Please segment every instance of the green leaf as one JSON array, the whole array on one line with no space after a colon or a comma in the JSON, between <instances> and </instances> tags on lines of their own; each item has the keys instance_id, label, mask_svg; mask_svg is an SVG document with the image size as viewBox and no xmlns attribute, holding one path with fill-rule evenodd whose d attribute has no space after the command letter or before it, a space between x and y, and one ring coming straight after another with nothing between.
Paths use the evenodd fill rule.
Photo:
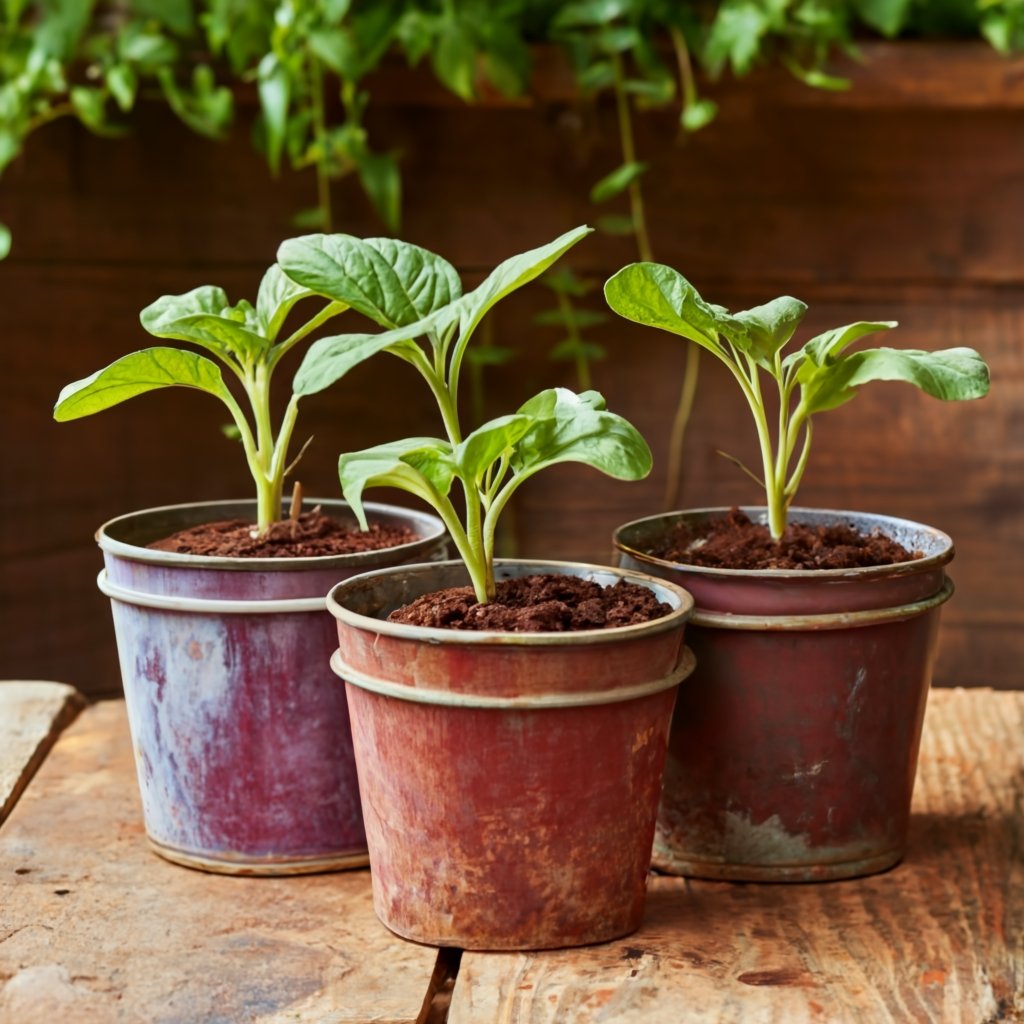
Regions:
<instances>
[{"instance_id":1,"label":"green leaf","mask_svg":"<svg viewBox=\"0 0 1024 1024\"><path fill-rule=\"evenodd\" d=\"M710 99L700 99L686 104L683 108L680 119L682 127L688 132L695 132L705 127L713 121L717 115L718 105Z\"/></svg>"},{"instance_id":2,"label":"green leaf","mask_svg":"<svg viewBox=\"0 0 1024 1024\"><path fill-rule=\"evenodd\" d=\"M504 454L511 455L516 444L533 425L533 420L527 415L507 415L489 421L474 431L457 446L454 452L454 458L460 477L479 485L489 467Z\"/></svg>"},{"instance_id":3,"label":"green leaf","mask_svg":"<svg viewBox=\"0 0 1024 1024\"><path fill-rule=\"evenodd\" d=\"M435 73L445 86L465 101L472 101L475 94L474 84L475 74L476 46L473 37L459 21L449 20L443 26L435 44L432 54L432 62Z\"/></svg>"},{"instance_id":4,"label":"green leaf","mask_svg":"<svg viewBox=\"0 0 1024 1024\"><path fill-rule=\"evenodd\" d=\"M443 440L426 437L417 437L380 445L358 452L342 454L339 459L339 475L343 496L350 505L362 528L367 529L367 521L362 502L364 489L374 486L393 486L419 496L435 508L449 489L454 473L451 446Z\"/></svg>"},{"instance_id":5,"label":"green leaf","mask_svg":"<svg viewBox=\"0 0 1024 1024\"><path fill-rule=\"evenodd\" d=\"M290 100L290 77L286 68L272 52L266 54L260 61L257 74L258 88L266 135L267 158L273 174L277 174L280 167L280 160L286 139L288 115Z\"/></svg>"},{"instance_id":6,"label":"green leaf","mask_svg":"<svg viewBox=\"0 0 1024 1024\"><path fill-rule=\"evenodd\" d=\"M137 88L137 77L133 68L127 64L115 64L107 70L105 78L107 86L122 112L129 112L134 104Z\"/></svg>"},{"instance_id":7,"label":"green leaf","mask_svg":"<svg viewBox=\"0 0 1024 1024\"><path fill-rule=\"evenodd\" d=\"M358 50L350 32L342 28L326 29L310 32L309 43L314 53L329 67L344 79L355 80L359 77L360 61Z\"/></svg>"},{"instance_id":8,"label":"green leaf","mask_svg":"<svg viewBox=\"0 0 1024 1024\"><path fill-rule=\"evenodd\" d=\"M69 95L72 106L82 123L91 130L100 134L111 131L112 126L106 121L106 94L104 90L78 86L71 89Z\"/></svg>"},{"instance_id":9,"label":"green leaf","mask_svg":"<svg viewBox=\"0 0 1024 1024\"><path fill-rule=\"evenodd\" d=\"M647 169L649 165L645 162L630 162L622 165L601 179L591 188L590 195L591 202L598 204L605 202L625 191L634 180L638 179Z\"/></svg>"},{"instance_id":10,"label":"green leaf","mask_svg":"<svg viewBox=\"0 0 1024 1024\"><path fill-rule=\"evenodd\" d=\"M518 442L512 464L513 471L518 475L531 475L543 468L560 462L579 462L589 465L614 478L628 480L642 479L650 472L652 461L650 450L640 433L622 417L607 411L603 397L595 391L588 391L578 395L566 389L556 388L542 392L524 404L517 414L531 418L533 424Z\"/></svg>"},{"instance_id":11,"label":"green leaf","mask_svg":"<svg viewBox=\"0 0 1024 1024\"><path fill-rule=\"evenodd\" d=\"M542 283L556 293L565 294L577 298L582 298L594 290L596 284L595 280L582 278L569 266L559 266L545 273L542 279Z\"/></svg>"},{"instance_id":12,"label":"green leaf","mask_svg":"<svg viewBox=\"0 0 1024 1024\"><path fill-rule=\"evenodd\" d=\"M0 260L5 260L10 253L12 244L12 237L10 229L7 225L0 223Z\"/></svg>"},{"instance_id":13,"label":"green leaf","mask_svg":"<svg viewBox=\"0 0 1024 1024\"><path fill-rule=\"evenodd\" d=\"M205 391L223 400L231 399L219 369L212 361L196 353L165 347L157 347L128 354L88 377L67 385L60 393L54 411L54 419L62 422L99 412L145 392L170 386L185 386Z\"/></svg>"},{"instance_id":14,"label":"green leaf","mask_svg":"<svg viewBox=\"0 0 1024 1024\"><path fill-rule=\"evenodd\" d=\"M463 296L459 303L460 319L460 335L457 350L452 359L457 365L472 333L485 315L496 303L542 274L564 254L593 230L585 225L565 233L547 244L505 260L473 291Z\"/></svg>"},{"instance_id":15,"label":"green leaf","mask_svg":"<svg viewBox=\"0 0 1024 1024\"><path fill-rule=\"evenodd\" d=\"M357 157L357 169L361 184L378 214L389 230L397 231L400 225L401 213L401 176L396 158L390 154L375 154L366 152Z\"/></svg>"},{"instance_id":16,"label":"green leaf","mask_svg":"<svg viewBox=\"0 0 1024 1024\"><path fill-rule=\"evenodd\" d=\"M750 342L749 352L756 359L763 362L776 354L790 339L802 320L808 308L805 303L789 296L781 296L765 304L732 314L735 318L747 326Z\"/></svg>"},{"instance_id":17,"label":"green leaf","mask_svg":"<svg viewBox=\"0 0 1024 1024\"><path fill-rule=\"evenodd\" d=\"M266 336L271 341L275 340L284 322L294 305L302 299L314 295L312 291L299 285L286 276L278 265L274 264L266 271L259 287L256 306L257 315ZM343 311L343 305L337 312Z\"/></svg>"},{"instance_id":18,"label":"green leaf","mask_svg":"<svg viewBox=\"0 0 1024 1024\"><path fill-rule=\"evenodd\" d=\"M537 314L534 318L534 323L540 326L560 326L568 328L574 326L581 329L597 326L608 322L609 318L606 314L595 310L585 309L573 309L569 311L564 311L560 309L552 309Z\"/></svg>"},{"instance_id":19,"label":"green leaf","mask_svg":"<svg viewBox=\"0 0 1024 1024\"><path fill-rule=\"evenodd\" d=\"M325 389L358 365L378 352L399 346L432 330L452 313L443 308L416 323L376 334L348 334L319 339L310 346L294 378L293 391L299 395L313 394Z\"/></svg>"},{"instance_id":20,"label":"green leaf","mask_svg":"<svg viewBox=\"0 0 1024 1024\"><path fill-rule=\"evenodd\" d=\"M691 284L680 274L669 266L652 263L635 263L623 268L605 283L605 299L611 309L625 318L644 325L659 328L684 337L722 357L724 351L718 339L719 331L729 331L730 340L742 348L747 329L745 324L718 307L706 303Z\"/></svg>"},{"instance_id":21,"label":"green leaf","mask_svg":"<svg viewBox=\"0 0 1024 1024\"><path fill-rule=\"evenodd\" d=\"M786 365L805 359L815 366L821 366L834 360L852 343L869 334L893 328L898 325L896 321L880 321L878 322L858 322L829 330L811 339L805 343L801 350L787 357Z\"/></svg>"},{"instance_id":22,"label":"green leaf","mask_svg":"<svg viewBox=\"0 0 1024 1024\"><path fill-rule=\"evenodd\" d=\"M514 349L507 347L492 345L475 349L467 350L465 358L470 364L482 367L503 365L515 359L518 353Z\"/></svg>"},{"instance_id":23,"label":"green leaf","mask_svg":"<svg viewBox=\"0 0 1024 1024\"><path fill-rule=\"evenodd\" d=\"M147 31L141 21L127 25L117 36L117 51L122 60L141 65L144 70L152 71L159 67L164 67L172 65L177 62L179 51L173 40L159 33Z\"/></svg>"},{"instance_id":24,"label":"green leaf","mask_svg":"<svg viewBox=\"0 0 1024 1024\"><path fill-rule=\"evenodd\" d=\"M596 222L598 230L606 234L617 236L635 235L635 225L632 217L617 214L599 217Z\"/></svg>"},{"instance_id":25,"label":"green leaf","mask_svg":"<svg viewBox=\"0 0 1024 1024\"><path fill-rule=\"evenodd\" d=\"M969 400L983 397L989 390L989 368L974 349L960 347L935 352L878 348L856 352L834 363L818 367L805 380L801 374L801 400L809 414L836 408L853 398L857 388L872 381L902 381L912 384L930 396L948 401Z\"/></svg>"},{"instance_id":26,"label":"green leaf","mask_svg":"<svg viewBox=\"0 0 1024 1024\"><path fill-rule=\"evenodd\" d=\"M554 27L561 28L583 26L602 26L630 12L632 7L632 0L578 0L580 1L562 5L552 22Z\"/></svg>"},{"instance_id":27,"label":"green leaf","mask_svg":"<svg viewBox=\"0 0 1024 1024\"><path fill-rule=\"evenodd\" d=\"M704 48L704 58L713 76L717 76L728 62L736 75L743 75L750 71L761 49L761 39L769 30L768 13L754 0L725 0L719 6L710 28Z\"/></svg>"},{"instance_id":28,"label":"green leaf","mask_svg":"<svg viewBox=\"0 0 1024 1024\"><path fill-rule=\"evenodd\" d=\"M911 6L911 0L854 0L853 6L857 14L864 22L890 38L896 36L904 25Z\"/></svg>"},{"instance_id":29,"label":"green leaf","mask_svg":"<svg viewBox=\"0 0 1024 1024\"><path fill-rule=\"evenodd\" d=\"M593 362L606 358L607 352L603 346L590 342L571 339L565 339L551 349L548 354L551 359L557 361L572 361L580 358Z\"/></svg>"},{"instance_id":30,"label":"green leaf","mask_svg":"<svg viewBox=\"0 0 1024 1024\"><path fill-rule=\"evenodd\" d=\"M220 356L247 357L264 352L269 346L269 341L259 331L254 310L250 316L248 304L231 307L223 290L212 286L202 286L182 295L164 295L140 312L140 320L145 330L157 337L186 341L199 345Z\"/></svg>"},{"instance_id":31,"label":"green leaf","mask_svg":"<svg viewBox=\"0 0 1024 1024\"><path fill-rule=\"evenodd\" d=\"M331 299L345 303L384 327L391 328L416 324L429 314L446 306L461 295L461 283L455 269L443 258L417 246L391 239L373 238L365 240L342 234L315 234L288 240L279 247L277 258L284 272L297 283Z\"/></svg>"}]
</instances>

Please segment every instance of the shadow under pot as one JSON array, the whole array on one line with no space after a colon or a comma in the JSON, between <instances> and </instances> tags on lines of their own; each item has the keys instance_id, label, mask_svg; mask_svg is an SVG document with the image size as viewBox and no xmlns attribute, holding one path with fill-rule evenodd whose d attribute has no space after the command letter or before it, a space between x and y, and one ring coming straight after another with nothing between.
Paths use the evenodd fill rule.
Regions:
<instances>
[{"instance_id":1,"label":"shadow under pot","mask_svg":"<svg viewBox=\"0 0 1024 1024\"><path fill-rule=\"evenodd\" d=\"M412 529L416 540L390 548L350 554L296 558L212 557L153 550L146 545L188 527L229 519L255 520L255 501L201 503L150 509L110 520L96 534L106 562L98 586L110 598L147 837L153 849L164 858L195 869L239 875L287 875L365 866L367 857L346 701L328 664L337 645L332 617L326 612L326 593L337 581L375 567L442 558L447 553L444 529L437 517L386 505L366 505L372 522ZM346 503L318 500L326 514L356 525Z\"/></svg>"},{"instance_id":2,"label":"shadow under pot","mask_svg":"<svg viewBox=\"0 0 1024 1024\"><path fill-rule=\"evenodd\" d=\"M333 667L346 682L367 833L375 911L386 926L401 936L428 944L498 950L568 947L604 941L635 931L641 920L670 719L679 683L692 672L693 657L683 645L684 627L693 604L689 595L675 585L623 570L555 562L497 562L498 580L540 573L567 573L610 585L622 578L650 589L673 610L661 618L642 624L574 632L510 633L442 629L386 622L389 612L427 593L469 583L465 567L457 562L375 571L336 586L327 603L336 618L340 645Z\"/></svg>"},{"instance_id":3,"label":"shadow under pot","mask_svg":"<svg viewBox=\"0 0 1024 1024\"><path fill-rule=\"evenodd\" d=\"M672 728L653 856L654 867L673 874L740 881L810 881L856 877L892 868L904 855L923 718L933 665L941 606L954 589L943 568L954 555L950 537L927 526L891 517L843 511L791 509L789 521L814 525L847 524L863 534L879 531L921 556L899 564L865 568L824 570L732 570L694 566L651 556L681 523L699 534L702 525L729 512L726 508L674 512L622 525L613 538L621 564L686 586L696 600L687 639L698 661L692 683L681 691ZM765 508L742 509L754 522L767 522Z\"/></svg>"}]
</instances>

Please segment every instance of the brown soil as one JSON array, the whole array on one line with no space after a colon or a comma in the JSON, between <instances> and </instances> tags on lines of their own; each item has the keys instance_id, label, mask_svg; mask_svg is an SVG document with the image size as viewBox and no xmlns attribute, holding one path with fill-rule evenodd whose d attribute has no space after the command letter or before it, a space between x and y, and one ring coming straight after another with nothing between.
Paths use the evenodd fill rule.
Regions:
<instances>
[{"instance_id":1,"label":"brown soil","mask_svg":"<svg viewBox=\"0 0 1024 1024\"><path fill-rule=\"evenodd\" d=\"M165 539L151 543L149 548L180 553L224 557L305 557L337 555L382 549L417 540L417 535L409 528L371 524L368 531L363 532L356 526L342 523L325 515L317 508L294 519L272 523L267 535L261 538L255 537L255 524L237 519L199 525L179 532Z\"/></svg>"},{"instance_id":2,"label":"brown soil","mask_svg":"<svg viewBox=\"0 0 1024 1024\"><path fill-rule=\"evenodd\" d=\"M766 526L753 523L745 513L734 507L726 517L709 524L696 532L681 524L652 555L672 561L700 566L736 569L840 569L886 565L908 561L922 556L920 552L911 552L895 541L877 532L866 536L845 525L815 526L791 523L778 543L773 540Z\"/></svg>"},{"instance_id":3,"label":"brown soil","mask_svg":"<svg viewBox=\"0 0 1024 1024\"><path fill-rule=\"evenodd\" d=\"M648 588L622 581L608 587L575 576L543 574L498 582L496 600L484 605L478 603L471 587L451 588L425 595L391 613L388 620L407 624L463 630L515 632L562 632L619 627L654 620L670 613L670 606L658 600Z\"/></svg>"}]
</instances>

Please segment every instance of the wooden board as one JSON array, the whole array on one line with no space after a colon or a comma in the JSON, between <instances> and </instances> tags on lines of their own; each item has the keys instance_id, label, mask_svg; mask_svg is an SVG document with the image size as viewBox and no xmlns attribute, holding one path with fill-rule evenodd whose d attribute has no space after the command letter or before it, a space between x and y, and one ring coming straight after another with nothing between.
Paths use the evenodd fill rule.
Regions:
<instances>
[{"instance_id":1,"label":"wooden board","mask_svg":"<svg viewBox=\"0 0 1024 1024\"><path fill-rule=\"evenodd\" d=\"M4 822L62 730L72 721L85 702L73 687L60 683L45 681L0 680L0 825Z\"/></svg>"},{"instance_id":2,"label":"wooden board","mask_svg":"<svg viewBox=\"0 0 1024 1024\"><path fill-rule=\"evenodd\" d=\"M88 709L62 737L0 835L0 1020L31 1024L66 1020L81 1024L121 1021L174 1024L198 1021L412 1024L424 1014L435 984L436 950L398 940L373 915L368 871L279 879L250 879L208 875L169 864L150 852L145 842L123 703L110 701Z\"/></svg>"},{"instance_id":3,"label":"wooden board","mask_svg":"<svg viewBox=\"0 0 1024 1024\"><path fill-rule=\"evenodd\" d=\"M567 1024L613 1020L617 1024L818 1024L844 1021L955 1023L1024 1020L1024 809L1024 694L954 690L932 692L920 762L909 855L903 864L887 874L851 882L796 886L738 885L657 878L651 883L647 919L641 930L626 940L590 949L521 955L464 954L454 990L448 1023Z\"/></svg>"}]
</instances>

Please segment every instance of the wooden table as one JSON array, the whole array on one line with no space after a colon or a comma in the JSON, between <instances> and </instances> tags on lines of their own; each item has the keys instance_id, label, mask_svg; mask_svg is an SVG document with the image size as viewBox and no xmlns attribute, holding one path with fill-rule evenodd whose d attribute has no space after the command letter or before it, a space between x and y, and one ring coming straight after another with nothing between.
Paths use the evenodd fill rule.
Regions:
<instances>
[{"instance_id":1,"label":"wooden table","mask_svg":"<svg viewBox=\"0 0 1024 1024\"><path fill-rule=\"evenodd\" d=\"M519 954L454 954L402 941L382 927L373 916L368 871L283 879L245 879L202 874L168 864L148 851L144 838L123 704L111 701L87 708L61 733L79 706L73 690L46 683L0 683L0 1020L7 1024L310 1022L422 1022L458 1024L633 1024L857 1022L1024 1022L1024 693L933 691L926 723L908 859L888 874L857 881L796 886L744 885L652 877L645 925L626 940L588 949Z\"/></svg>"}]
</instances>

